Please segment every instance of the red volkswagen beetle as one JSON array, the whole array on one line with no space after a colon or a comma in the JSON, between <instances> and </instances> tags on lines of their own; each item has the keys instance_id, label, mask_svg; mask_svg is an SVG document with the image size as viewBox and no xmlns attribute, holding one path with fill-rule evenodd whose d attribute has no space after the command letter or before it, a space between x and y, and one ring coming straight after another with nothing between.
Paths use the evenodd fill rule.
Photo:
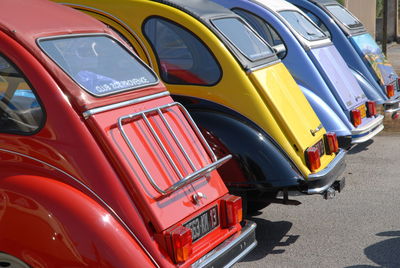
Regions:
<instances>
[{"instance_id":1,"label":"red volkswagen beetle","mask_svg":"<svg viewBox=\"0 0 400 268\"><path fill-rule=\"evenodd\" d=\"M179 103L173 102L168 92L152 70L142 62L103 24L72 9L42 0L2 0L0 18L0 267L154 267L191 266L195 267L232 265L255 247L255 223L242 221L241 198L229 194L216 169L231 157L217 159L186 111Z\"/></svg>"}]
</instances>

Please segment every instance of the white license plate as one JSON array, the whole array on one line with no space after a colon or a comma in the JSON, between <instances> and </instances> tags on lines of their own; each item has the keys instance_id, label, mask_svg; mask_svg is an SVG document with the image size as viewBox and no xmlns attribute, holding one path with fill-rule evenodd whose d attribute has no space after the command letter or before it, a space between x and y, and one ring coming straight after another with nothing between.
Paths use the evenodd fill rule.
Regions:
<instances>
[{"instance_id":1,"label":"white license plate","mask_svg":"<svg viewBox=\"0 0 400 268\"><path fill-rule=\"evenodd\" d=\"M192 238L193 242L199 239L207 234L218 226L219 224L218 210L217 206L215 206L210 209L204 212L183 225L184 226L191 229L192 231Z\"/></svg>"}]
</instances>

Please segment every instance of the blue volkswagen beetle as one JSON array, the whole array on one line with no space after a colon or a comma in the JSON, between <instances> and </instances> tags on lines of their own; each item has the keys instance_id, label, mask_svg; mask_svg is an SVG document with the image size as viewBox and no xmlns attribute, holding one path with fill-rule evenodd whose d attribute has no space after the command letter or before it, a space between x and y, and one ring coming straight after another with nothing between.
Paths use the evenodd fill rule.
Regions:
<instances>
[{"instance_id":1,"label":"blue volkswagen beetle","mask_svg":"<svg viewBox=\"0 0 400 268\"><path fill-rule=\"evenodd\" d=\"M375 90L362 76L357 80L326 34L321 30L299 9L286 1L278 0L213 0L237 13L247 20L260 35L275 49L282 59L283 63L287 66L315 111L326 128L337 133L341 147L347 148L354 144L365 142L380 132L383 128L383 116L376 114L375 103L368 98L371 94L375 99L382 100L379 96L374 95ZM360 84L365 86L361 89Z\"/></svg>"},{"instance_id":2,"label":"blue volkswagen beetle","mask_svg":"<svg viewBox=\"0 0 400 268\"><path fill-rule=\"evenodd\" d=\"M345 8L339 4L334 0L287 0L304 11L325 33L331 37L332 41L345 60L349 67L363 76L375 87L384 100L385 111L395 114L400 109L399 105L400 99L400 91L397 74L382 52L380 48L372 37L366 30L362 23Z\"/></svg>"}]
</instances>

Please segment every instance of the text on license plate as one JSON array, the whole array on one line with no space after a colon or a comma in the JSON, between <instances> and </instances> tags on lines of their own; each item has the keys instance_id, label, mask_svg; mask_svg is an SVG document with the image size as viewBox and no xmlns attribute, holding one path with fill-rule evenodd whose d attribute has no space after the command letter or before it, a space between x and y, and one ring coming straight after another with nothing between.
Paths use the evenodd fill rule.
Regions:
<instances>
[{"instance_id":1,"label":"text on license plate","mask_svg":"<svg viewBox=\"0 0 400 268\"><path fill-rule=\"evenodd\" d=\"M199 239L217 227L219 224L218 210L217 206L215 206L210 209L204 212L198 216L192 219L188 222L182 225L184 226L191 229L192 231L192 238L193 242Z\"/></svg>"},{"instance_id":2,"label":"text on license plate","mask_svg":"<svg viewBox=\"0 0 400 268\"><path fill-rule=\"evenodd\" d=\"M320 156L324 155L325 151L325 149L324 144L322 139L313 146L319 149Z\"/></svg>"},{"instance_id":3,"label":"text on license plate","mask_svg":"<svg viewBox=\"0 0 400 268\"><path fill-rule=\"evenodd\" d=\"M358 107L355 109L360 110L361 114L361 118L365 118L366 116L366 106L364 105L362 105Z\"/></svg>"}]
</instances>

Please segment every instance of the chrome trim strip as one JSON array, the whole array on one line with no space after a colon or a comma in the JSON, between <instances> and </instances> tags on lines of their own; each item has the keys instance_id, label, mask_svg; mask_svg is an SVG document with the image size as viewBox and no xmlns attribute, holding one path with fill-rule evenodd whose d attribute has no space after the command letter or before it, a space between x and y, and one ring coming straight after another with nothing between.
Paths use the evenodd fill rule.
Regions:
<instances>
[{"instance_id":1,"label":"chrome trim strip","mask_svg":"<svg viewBox=\"0 0 400 268\"><path fill-rule=\"evenodd\" d=\"M106 203L103 199L87 186L82 182L78 179L64 171L48 163L36 158L17 152L1 148L0 147L0 151L7 152L5 153L15 154L35 161L47 166L60 172L74 181L80 185L96 197L108 210L125 228L132 236L138 243L147 255L157 267L161 267L159 265L142 243L134 233L112 208L111 206Z\"/></svg>"},{"instance_id":2,"label":"chrome trim strip","mask_svg":"<svg viewBox=\"0 0 400 268\"><path fill-rule=\"evenodd\" d=\"M247 74L249 74L255 71L271 66L280 62L282 61L278 59L278 60L273 61L268 63L253 67L245 70Z\"/></svg>"},{"instance_id":3,"label":"chrome trim strip","mask_svg":"<svg viewBox=\"0 0 400 268\"><path fill-rule=\"evenodd\" d=\"M86 119L95 114L123 107L143 102L171 95L168 91L163 91L165 92L162 92L147 96L134 99L117 103L100 107L94 108L86 111L82 113L83 117Z\"/></svg>"},{"instance_id":4,"label":"chrome trim strip","mask_svg":"<svg viewBox=\"0 0 400 268\"><path fill-rule=\"evenodd\" d=\"M374 120L365 125L360 128L353 129L351 132L352 136L361 135L369 132L373 129L377 127L378 125L382 124L384 117L384 116L379 114Z\"/></svg>"},{"instance_id":5,"label":"chrome trim strip","mask_svg":"<svg viewBox=\"0 0 400 268\"><path fill-rule=\"evenodd\" d=\"M385 113L392 113L400 111L400 107L399 107L397 108L396 108L384 110Z\"/></svg>"},{"instance_id":6,"label":"chrome trim strip","mask_svg":"<svg viewBox=\"0 0 400 268\"><path fill-rule=\"evenodd\" d=\"M384 105L392 105L400 102L400 99L396 98L398 99L390 100L390 99L384 102Z\"/></svg>"},{"instance_id":7,"label":"chrome trim strip","mask_svg":"<svg viewBox=\"0 0 400 268\"><path fill-rule=\"evenodd\" d=\"M326 168L317 173L311 174L309 175L307 180L309 181L313 181L318 180L322 177L326 176L335 169L336 166L342 161L343 161L346 154L346 151L342 149L341 148L339 152L336 156L329 164Z\"/></svg>"},{"instance_id":8,"label":"chrome trim strip","mask_svg":"<svg viewBox=\"0 0 400 268\"><path fill-rule=\"evenodd\" d=\"M202 258L191 265L194 268L209 267L207 265L211 264L211 263L220 258L226 253L241 242L245 238L255 231L257 225L253 222L246 220L246 225L243 226L239 234L234 235L223 242L213 250L207 254ZM253 249L257 246L257 242L256 240L238 255L230 261L223 267L230 267L233 265L249 253Z\"/></svg>"},{"instance_id":9,"label":"chrome trim strip","mask_svg":"<svg viewBox=\"0 0 400 268\"><path fill-rule=\"evenodd\" d=\"M99 9L83 5L75 4L73 3L63 2L59 4L61 4L66 5L70 7L74 7L83 8L89 11L92 11L105 14L122 25L133 35L136 40L141 46L149 61L149 64L152 69L154 69L154 66L151 60L150 55L146 47L142 41L138 36L134 30L121 20L110 13Z\"/></svg>"}]
</instances>

